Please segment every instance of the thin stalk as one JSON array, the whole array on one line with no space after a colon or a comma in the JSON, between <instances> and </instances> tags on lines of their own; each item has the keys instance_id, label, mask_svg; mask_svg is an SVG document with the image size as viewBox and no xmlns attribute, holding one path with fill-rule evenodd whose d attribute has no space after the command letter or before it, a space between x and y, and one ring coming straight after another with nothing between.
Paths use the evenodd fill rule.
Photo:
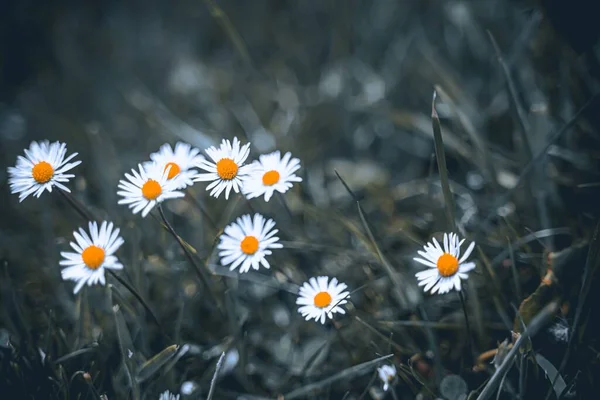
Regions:
<instances>
[{"instance_id":1,"label":"thin stalk","mask_svg":"<svg viewBox=\"0 0 600 400\"><path fill-rule=\"evenodd\" d=\"M175 239L183 251L185 256L188 261L193 267L198 277L207 290L213 302L216 306L220 313L224 316L224 313L219 305L216 295L213 293L211 284L208 282L208 278L205 274L205 272L201 269L185 244L176 232L165 216L162 206L160 203L157 208L161 217L169 232Z\"/></svg>"},{"instance_id":2,"label":"thin stalk","mask_svg":"<svg viewBox=\"0 0 600 400\"><path fill-rule=\"evenodd\" d=\"M278 192L276 194L280 202L284 208L291 220L292 218L293 220L293 215L287 201L285 197L282 193Z\"/></svg>"},{"instance_id":3,"label":"thin stalk","mask_svg":"<svg viewBox=\"0 0 600 400\"><path fill-rule=\"evenodd\" d=\"M186 195L190 198L192 203L199 209L203 216L209 223L214 230L214 231L218 231L219 230L216 223L205 208L201 201L196 198L192 193L191 190L187 190Z\"/></svg>"},{"instance_id":4,"label":"thin stalk","mask_svg":"<svg viewBox=\"0 0 600 400\"><path fill-rule=\"evenodd\" d=\"M105 269L108 274L126 288L141 304L146 311L151 317L154 323L157 325L161 332L165 337L170 339L164 330L158 319L149 306L137 291L126 281L117 275L113 270ZM85 206L69 193L62 190L58 190L63 197L75 210L82 218L88 221L98 221L95 217Z\"/></svg>"},{"instance_id":5,"label":"thin stalk","mask_svg":"<svg viewBox=\"0 0 600 400\"><path fill-rule=\"evenodd\" d=\"M467 333L467 342L471 356L470 362L473 358L475 354L476 354L473 346L472 333L468 316L468 313L464 296L461 289L458 293L460 299L463 312L465 320L465 322Z\"/></svg>"}]
</instances>

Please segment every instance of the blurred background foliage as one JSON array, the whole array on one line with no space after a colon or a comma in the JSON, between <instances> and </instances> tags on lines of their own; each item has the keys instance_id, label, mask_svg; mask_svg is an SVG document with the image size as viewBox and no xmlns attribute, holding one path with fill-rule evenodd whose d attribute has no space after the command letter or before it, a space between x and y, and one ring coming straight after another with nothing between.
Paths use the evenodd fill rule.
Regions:
<instances>
[{"instance_id":1,"label":"blurred background foliage","mask_svg":"<svg viewBox=\"0 0 600 400\"><path fill-rule=\"evenodd\" d=\"M214 398L384 398L372 366L352 367L390 353L401 374L393 394L398 398L456 398L481 389L498 364L489 364L499 342L512 343L516 311L537 288L554 261L559 265L549 291L521 310L525 321L553 299L558 299L562 309L529 346L558 369L569 347L562 373L570 398L596 398L600 346L594 322L599 298L593 291L580 303L582 288L598 282L588 242L599 215L598 166L598 24L588 2L475 0L327 1L158 0L85 2L20 0L0 2L0 242L2 311L0 315L1 387L15 399L156 398L165 389L205 398L220 354L226 353ZM196 184L185 198L165 205L176 231L196 249L196 258L210 275L212 298L167 232L151 216L143 220L117 204L117 180L165 142L185 141L202 149L236 135L252 143L251 158L278 148L302 159L303 183L285 195L292 215L277 200L209 199L202 184ZM98 218L111 220L121 227L126 243L118 254L126 269L121 275L136 288L159 319L162 332L131 294L117 282L72 296L72 284L61 282L58 261L76 228L87 223L60 197L52 193L20 203L9 193L6 170L32 139L61 140L83 161L70 185L74 195ZM425 296L416 285L413 255L423 241L448 229L433 151L431 108L435 89L459 231L479 244L478 267L470 277L466 292L478 360L465 357L467 336L457 295ZM233 218L253 210L276 219L286 249L273 254L272 270L239 275L220 267L213 251L217 235ZM336 276L354 291L348 314L325 326L304 322L294 309L297 286L314 275ZM501 398L557 398L534 357L524 357L504 381ZM375 240L370 239L353 200L334 173L338 172L360 201ZM573 332L576 309L583 314L576 338L569 346L564 338Z\"/></svg>"}]
</instances>

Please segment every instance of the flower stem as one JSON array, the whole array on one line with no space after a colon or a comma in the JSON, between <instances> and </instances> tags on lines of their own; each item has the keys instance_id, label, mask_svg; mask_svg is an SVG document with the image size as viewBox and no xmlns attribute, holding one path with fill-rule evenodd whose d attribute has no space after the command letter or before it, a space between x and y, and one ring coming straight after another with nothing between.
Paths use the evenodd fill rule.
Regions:
<instances>
[{"instance_id":1,"label":"flower stem","mask_svg":"<svg viewBox=\"0 0 600 400\"><path fill-rule=\"evenodd\" d=\"M126 281L117 275L113 270L105 269L107 273L125 287L141 304L146 311L151 317L153 321L158 327L163 335L170 340L169 336L165 332L158 319L149 306L137 291ZM84 220L91 221L97 221L97 218L80 202L72 195L69 193L59 189L58 191L63 197Z\"/></svg>"},{"instance_id":2,"label":"flower stem","mask_svg":"<svg viewBox=\"0 0 600 400\"><path fill-rule=\"evenodd\" d=\"M467 343L471 357L471 360L474 356L475 352L473 347L473 343L471 335L472 333L468 316L465 299L461 289L458 293L460 299L465 320L465 322L467 333Z\"/></svg>"},{"instance_id":3,"label":"flower stem","mask_svg":"<svg viewBox=\"0 0 600 400\"><path fill-rule=\"evenodd\" d=\"M188 261L193 267L198 277L202 283L205 287L211 298L216 307L223 317L225 314L221 308L216 296L212 291L212 287L208 280L208 277L206 276L206 272L202 270L183 241L175 231L172 226L167 219L165 215L161 204L158 205L158 210L163 221L171 235L175 238L177 242L183 251L185 256Z\"/></svg>"},{"instance_id":4,"label":"flower stem","mask_svg":"<svg viewBox=\"0 0 600 400\"><path fill-rule=\"evenodd\" d=\"M281 192L277 192L276 194L279 200L286 211L291 220L292 218L293 220L293 215L287 201L285 197Z\"/></svg>"}]
</instances>

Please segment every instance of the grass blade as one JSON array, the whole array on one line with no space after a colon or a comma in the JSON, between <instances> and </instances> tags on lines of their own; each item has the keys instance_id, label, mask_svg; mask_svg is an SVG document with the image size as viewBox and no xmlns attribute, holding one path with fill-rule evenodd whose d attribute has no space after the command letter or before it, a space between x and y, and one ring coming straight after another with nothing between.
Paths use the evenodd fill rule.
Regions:
<instances>
[{"instance_id":1,"label":"grass blade","mask_svg":"<svg viewBox=\"0 0 600 400\"><path fill-rule=\"evenodd\" d=\"M287 400L291 400L303 397L308 395L312 392L316 392L329 385L337 381L344 379L349 379L353 377L361 375L373 369L373 367L386 360L393 357L393 353L385 356L348 368L330 377L295 390L282 397Z\"/></svg>"},{"instance_id":2,"label":"grass blade","mask_svg":"<svg viewBox=\"0 0 600 400\"><path fill-rule=\"evenodd\" d=\"M431 113L434 138L434 145L441 185L445 203L446 214L448 221L448 227L451 232L455 232L456 228L454 211L455 209L453 196L450 188L443 141L442 137L440 120L435 107L435 103L437 95L437 91L434 91L432 101L432 115Z\"/></svg>"},{"instance_id":3,"label":"grass blade","mask_svg":"<svg viewBox=\"0 0 600 400\"><path fill-rule=\"evenodd\" d=\"M163 350L141 365L138 371L135 376L136 383L142 383L150 377L161 369L168 361L172 359L179 349L179 345L173 344Z\"/></svg>"}]
</instances>

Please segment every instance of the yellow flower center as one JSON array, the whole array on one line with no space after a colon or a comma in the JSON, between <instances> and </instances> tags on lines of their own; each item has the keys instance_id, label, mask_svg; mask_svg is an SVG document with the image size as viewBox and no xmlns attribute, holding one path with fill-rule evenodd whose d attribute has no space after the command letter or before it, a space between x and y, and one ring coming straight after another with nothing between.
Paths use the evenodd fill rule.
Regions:
<instances>
[{"instance_id":1,"label":"yellow flower center","mask_svg":"<svg viewBox=\"0 0 600 400\"><path fill-rule=\"evenodd\" d=\"M238 166L232 159L228 158L223 158L216 163L217 173L221 179L230 180L236 177L238 170Z\"/></svg>"},{"instance_id":2,"label":"yellow flower center","mask_svg":"<svg viewBox=\"0 0 600 400\"><path fill-rule=\"evenodd\" d=\"M270 170L263 175L262 180L264 185L270 186L275 184L279 181L280 177L280 175L278 171L274 170Z\"/></svg>"},{"instance_id":3,"label":"yellow flower center","mask_svg":"<svg viewBox=\"0 0 600 400\"><path fill-rule=\"evenodd\" d=\"M82 253L82 257L83 261L88 268L94 270L98 269L104 261L105 257L105 251L101 248L95 245L91 245L85 249Z\"/></svg>"},{"instance_id":4,"label":"yellow flower center","mask_svg":"<svg viewBox=\"0 0 600 400\"><path fill-rule=\"evenodd\" d=\"M240 246L243 253L250 255L254 254L258 249L259 247L259 242L257 238L253 236L246 236L241 242Z\"/></svg>"},{"instance_id":5,"label":"yellow flower center","mask_svg":"<svg viewBox=\"0 0 600 400\"><path fill-rule=\"evenodd\" d=\"M142 193L144 197L148 200L155 200L162 192L162 187L157 181L150 179L146 181L142 187Z\"/></svg>"},{"instance_id":6,"label":"yellow flower center","mask_svg":"<svg viewBox=\"0 0 600 400\"><path fill-rule=\"evenodd\" d=\"M41 183L45 183L49 181L53 177L54 171L53 167L49 163L45 161L41 161L33 166L32 171L32 176L36 182Z\"/></svg>"},{"instance_id":7,"label":"yellow flower center","mask_svg":"<svg viewBox=\"0 0 600 400\"><path fill-rule=\"evenodd\" d=\"M324 308L330 305L332 300L332 299L331 295L327 292L324 291L317 293L314 298L314 305L319 308Z\"/></svg>"},{"instance_id":8,"label":"yellow flower center","mask_svg":"<svg viewBox=\"0 0 600 400\"><path fill-rule=\"evenodd\" d=\"M448 253L445 253L439 257L437 263L437 267L439 274L443 277L449 277L453 275L458 271L459 265L458 259L454 256Z\"/></svg>"},{"instance_id":9,"label":"yellow flower center","mask_svg":"<svg viewBox=\"0 0 600 400\"><path fill-rule=\"evenodd\" d=\"M178 164L177 164L173 162L170 162L166 164L164 170L165 172L167 169L167 168L171 167L168 173L167 179L171 179L178 175L181 171L181 169Z\"/></svg>"}]
</instances>

